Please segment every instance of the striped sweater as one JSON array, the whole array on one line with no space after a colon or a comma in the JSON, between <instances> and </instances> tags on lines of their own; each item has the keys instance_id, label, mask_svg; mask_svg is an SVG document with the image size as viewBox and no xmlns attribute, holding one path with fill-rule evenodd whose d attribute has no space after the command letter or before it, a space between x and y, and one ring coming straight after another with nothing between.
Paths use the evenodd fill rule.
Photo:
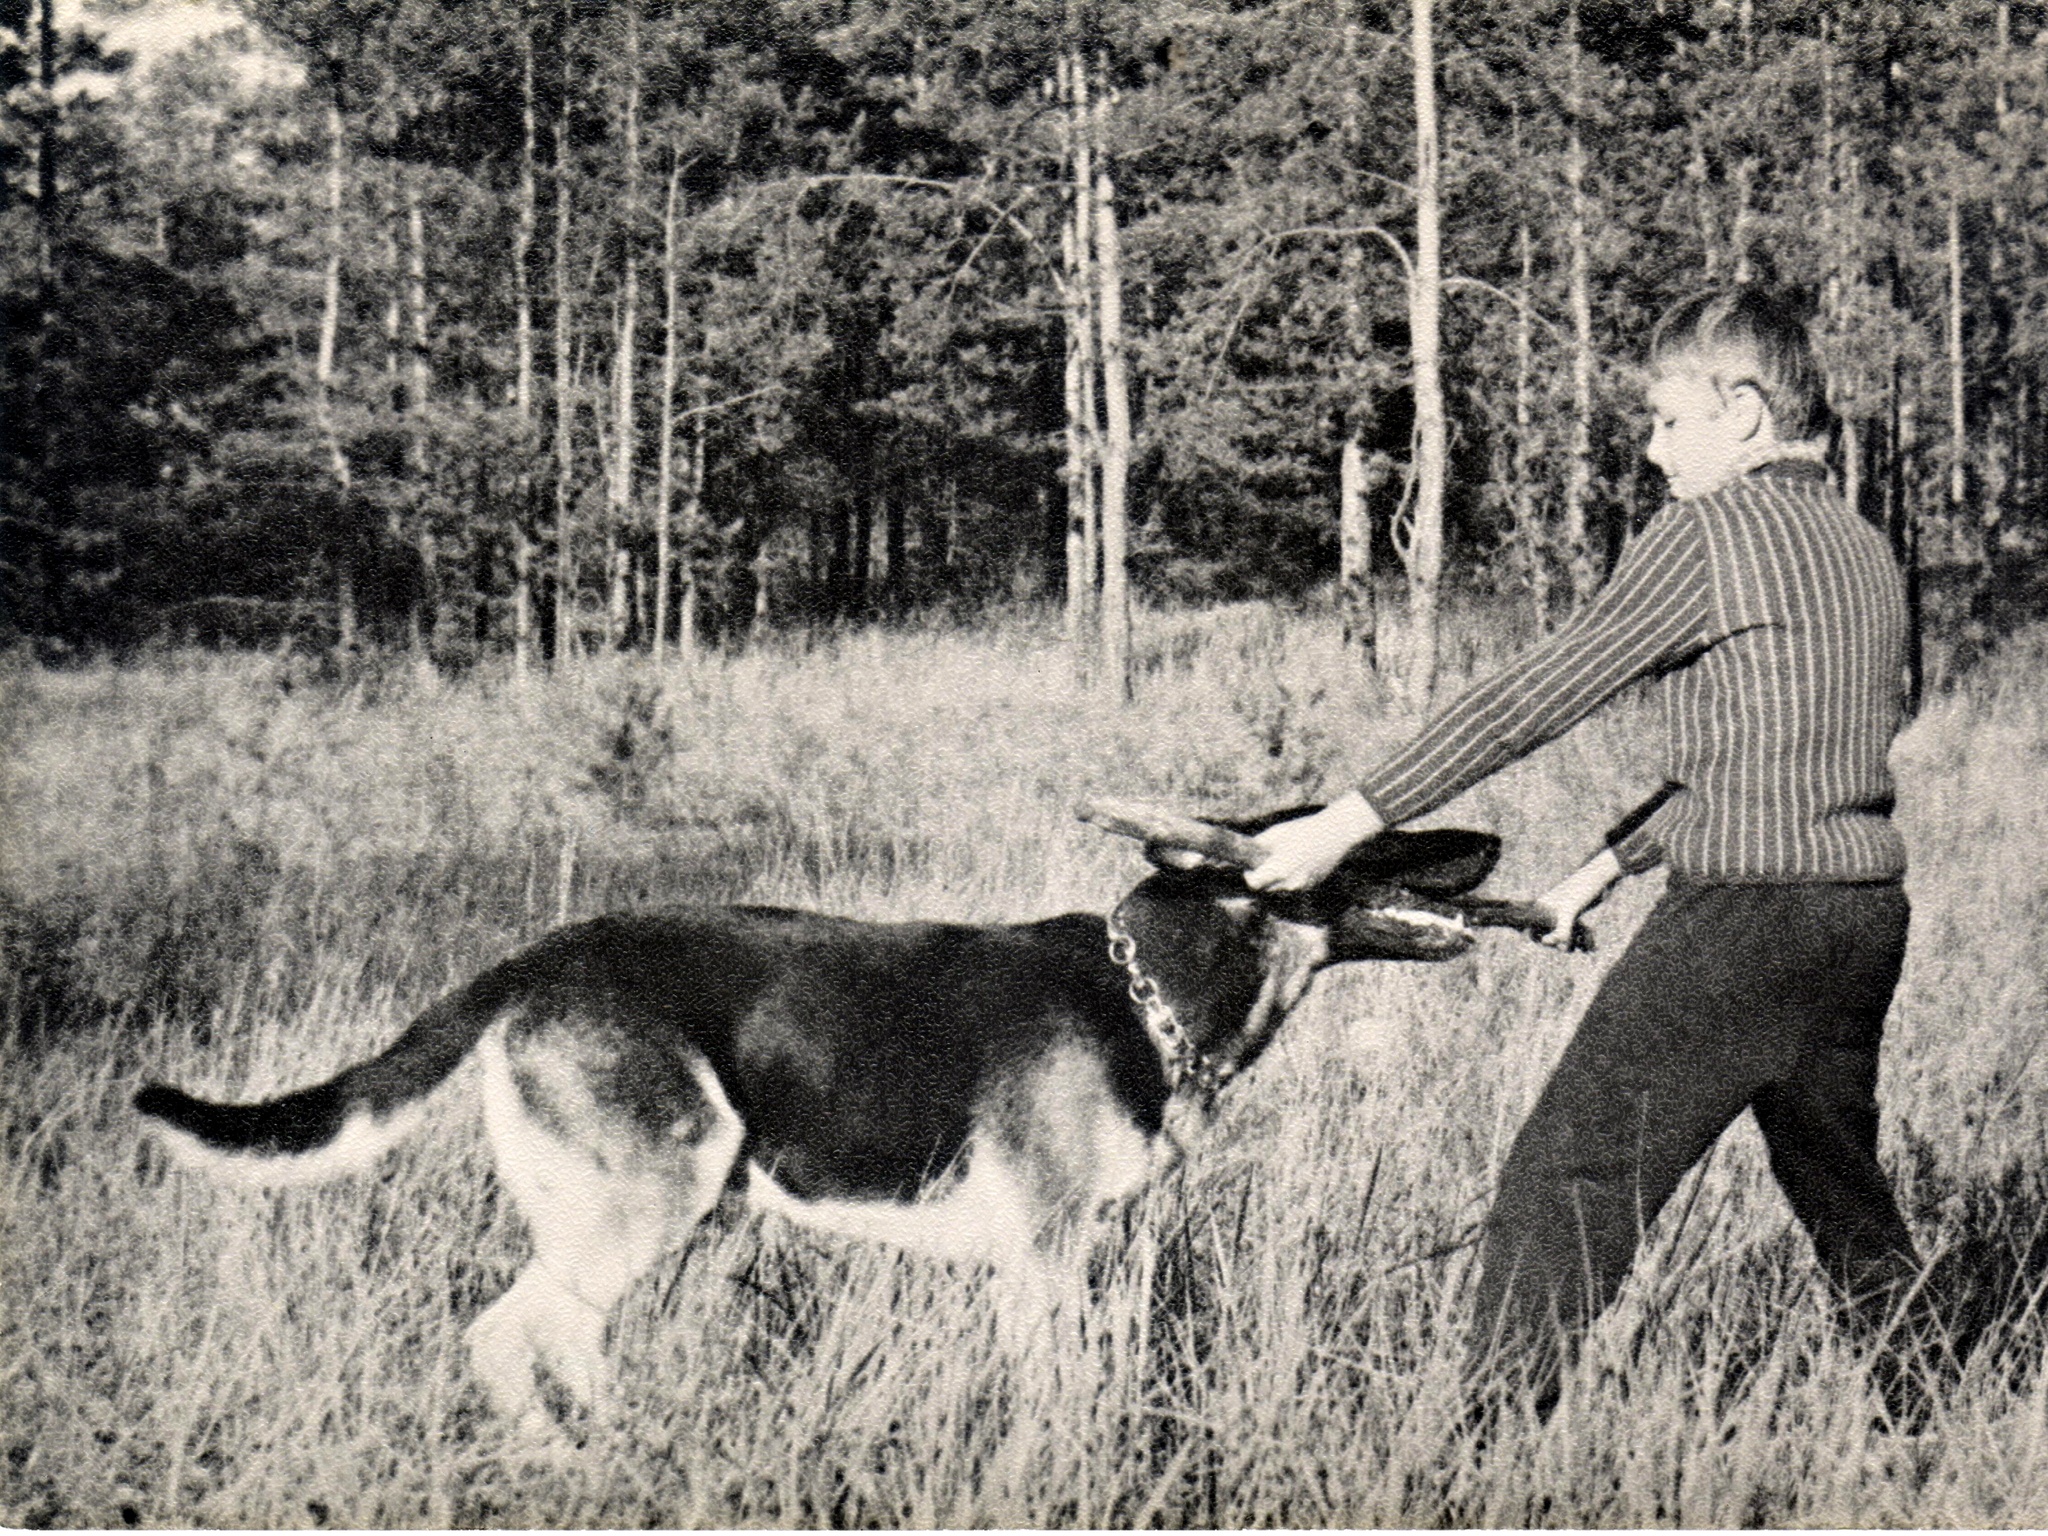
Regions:
<instances>
[{"instance_id":1,"label":"striped sweater","mask_svg":"<svg viewBox=\"0 0 2048 1536\"><path fill-rule=\"evenodd\" d=\"M1845 882L1898 878L1905 868L1904 844L1890 817L1894 789L1885 758L1901 721L1900 694L1906 623L1902 581L1881 533L1846 508L1818 464L1772 464L1709 496L1666 505L1631 543L1603 592L1573 621L1435 716L1413 742L1369 774L1360 788L1389 825L1421 815L1563 732L1636 678L1654 677L1665 723L1664 787L1608 837L1624 869L1637 872L1666 859L1678 876L1718 883Z\"/></svg>"}]
</instances>

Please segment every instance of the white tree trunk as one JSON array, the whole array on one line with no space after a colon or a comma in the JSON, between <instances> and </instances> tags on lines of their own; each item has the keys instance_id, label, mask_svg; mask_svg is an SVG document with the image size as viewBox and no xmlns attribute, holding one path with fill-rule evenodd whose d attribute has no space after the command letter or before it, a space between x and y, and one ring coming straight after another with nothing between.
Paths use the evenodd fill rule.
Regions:
<instances>
[{"instance_id":1,"label":"white tree trunk","mask_svg":"<svg viewBox=\"0 0 2048 1536\"><path fill-rule=\"evenodd\" d=\"M652 654L657 667L665 660L672 559L672 504L674 488L675 391L679 369L680 307L679 203L682 162L679 156L671 166L663 208L663 345L658 402L658 467L654 514L656 538Z\"/></svg>"},{"instance_id":2,"label":"white tree trunk","mask_svg":"<svg viewBox=\"0 0 2048 1536\"><path fill-rule=\"evenodd\" d=\"M407 365L404 372L408 410L411 417L408 454L416 485L429 484L433 472L428 449L428 414L432 383L429 344L431 321L428 292L424 209L416 171L401 170L405 216L406 258ZM423 516L414 530L415 548L420 564L421 585L409 617L410 645L416 668L423 674L432 672L430 637L438 612L438 568L436 532L429 519Z\"/></svg>"},{"instance_id":3,"label":"white tree trunk","mask_svg":"<svg viewBox=\"0 0 2048 1536\"><path fill-rule=\"evenodd\" d=\"M571 360L574 280L570 271L571 179L571 116L574 97L570 29L573 12L568 0L564 0L561 70L562 99L553 132L555 209L553 276L554 479L556 534L555 657L557 666L572 666L580 644L573 520L574 502L574 404Z\"/></svg>"},{"instance_id":4,"label":"white tree trunk","mask_svg":"<svg viewBox=\"0 0 2048 1536\"><path fill-rule=\"evenodd\" d=\"M515 315L515 410L519 447L519 467L514 479L514 511L512 520L513 614L513 673L522 685L529 675L533 656L533 549L529 521L534 484L528 455L535 410L535 356L533 300L529 265L537 227L536 149L537 145L535 66L530 7L522 5L520 19L521 95L521 138L517 216L513 237L512 274Z\"/></svg>"},{"instance_id":5,"label":"white tree trunk","mask_svg":"<svg viewBox=\"0 0 2048 1536\"><path fill-rule=\"evenodd\" d=\"M1696 228L1700 243L1704 278L1710 283L1716 280L1719 268L1719 246L1712 206L1703 128L1696 119L1687 129L1691 152L1686 167Z\"/></svg>"},{"instance_id":6,"label":"white tree trunk","mask_svg":"<svg viewBox=\"0 0 2048 1536\"><path fill-rule=\"evenodd\" d=\"M1416 501L1404 555L1408 569L1409 646L1403 688L1413 703L1426 703L1434 687L1438 658L1438 603L1443 558L1442 529L1447 434L1440 366L1441 300L1440 168L1431 0L1414 0L1412 19L1416 129L1416 252L1409 296L1416 445Z\"/></svg>"},{"instance_id":7,"label":"white tree trunk","mask_svg":"<svg viewBox=\"0 0 2048 1536\"><path fill-rule=\"evenodd\" d=\"M701 397L691 418L691 441L681 526L685 539L684 555L680 568L681 593L678 617L677 646L687 656L695 656L699 591L694 556L694 543L702 523L706 469L707 415Z\"/></svg>"},{"instance_id":8,"label":"white tree trunk","mask_svg":"<svg viewBox=\"0 0 2048 1536\"><path fill-rule=\"evenodd\" d=\"M1750 254L1755 179L1758 163L1746 144L1735 168L1735 206L1731 222L1731 238L1735 257L1734 281L1740 285L1753 281L1754 272ZM1753 0L1740 0L1738 11L1738 29L1746 79L1753 78L1756 71Z\"/></svg>"},{"instance_id":9,"label":"white tree trunk","mask_svg":"<svg viewBox=\"0 0 2048 1536\"><path fill-rule=\"evenodd\" d=\"M1069 177L1069 208L1062 228L1063 310L1066 343L1064 380L1067 517L1066 631L1075 662L1084 672L1094 640L1095 598L1100 577L1098 538L1100 526L1096 482L1099 454L1095 388L1097 372L1095 232L1093 155L1086 72L1077 48L1059 61L1059 87L1066 109L1062 118Z\"/></svg>"},{"instance_id":10,"label":"white tree trunk","mask_svg":"<svg viewBox=\"0 0 2048 1536\"><path fill-rule=\"evenodd\" d=\"M653 494L653 662L659 667L668 657L668 585L670 581L672 502L676 489L676 346L681 329L678 311L678 259L676 255L676 202L682 191L682 159L668 167L668 192L662 201L662 384L655 405L658 417Z\"/></svg>"},{"instance_id":11,"label":"white tree trunk","mask_svg":"<svg viewBox=\"0 0 2048 1536\"><path fill-rule=\"evenodd\" d=\"M1592 433L1594 350L1591 301L1589 201L1585 186L1587 155L1583 126L1585 101L1577 3L1569 11L1568 136L1565 166L1568 196L1568 300L1573 332L1571 417L1563 511L1564 534L1574 606L1582 607L1592 600L1601 577L1593 551L1589 517L1592 477Z\"/></svg>"},{"instance_id":12,"label":"white tree trunk","mask_svg":"<svg viewBox=\"0 0 2048 1536\"><path fill-rule=\"evenodd\" d=\"M1831 18L1824 13L1820 16L1822 122L1820 207L1821 241L1827 264L1821 297L1828 335L1839 336L1846 330L1847 292L1850 255L1843 232L1847 223L1841 207L1849 186L1839 126L1838 90ZM1842 366L1827 369L1829 400L1840 426L1839 450L1844 497L1852 511L1861 507L1863 471L1859 423Z\"/></svg>"},{"instance_id":13,"label":"white tree trunk","mask_svg":"<svg viewBox=\"0 0 2048 1536\"><path fill-rule=\"evenodd\" d=\"M1339 625L1346 644L1358 646L1368 666L1377 665L1377 619L1372 581L1372 533L1368 500L1374 477L1368 468L1364 430L1370 409L1361 375L1370 344L1364 318L1365 263L1362 234L1345 240L1341 256L1346 322L1347 360L1353 372L1346 435L1339 454ZM1361 76L1358 59L1359 25L1347 13L1341 33L1341 73L1343 82L1342 179L1344 206L1357 207L1359 200L1359 166L1363 153L1360 104Z\"/></svg>"},{"instance_id":14,"label":"white tree trunk","mask_svg":"<svg viewBox=\"0 0 2048 1536\"><path fill-rule=\"evenodd\" d=\"M620 216L623 226L623 258L614 368L613 460L608 485L607 549L609 570L609 595L606 607L606 644L615 649L626 642L631 553L623 541L632 517L637 440L635 416L639 295L638 255L640 164L640 77L638 0L630 0L626 7L627 35L625 69L626 91L623 113L624 198Z\"/></svg>"},{"instance_id":15,"label":"white tree trunk","mask_svg":"<svg viewBox=\"0 0 2048 1536\"><path fill-rule=\"evenodd\" d=\"M424 206L415 174L405 174L404 194L407 250L406 271L406 300L409 353L406 372L408 403L417 427L425 426L420 420L428 409L432 380L429 346L431 323L427 271ZM423 435L415 434L412 451L421 462L427 457Z\"/></svg>"},{"instance_id":16,"label":"white tree trunk","mask_svg":"<svg viewBox=\"0 0 2048 1536\"><path fill-rule=\"evenodd\" d=\"M1101 506L1102 540L1102 592L1101 629L1104 670L1112 685L1125 697L1130 696L1132 615L1128 576L1129 534L1127 487L1132 445L1132 431L1122 319L1119 243L1113 185L1102 165L1099 140L1096 208L1104 418Z\"/></svg>"},{"instance_id":17,"label":"white tree trunk","mask_svg":"<svg viewBox=\"0 0 2048 1536\"><path fill-rule=\"evenodd\" d=\"M1376 638L1371 556L1371 525L1367 498L1373 486L1360 429L1355 423L1340 449L1339 478L1339 595L1342 632L1347 643L1359 645L1370 665L1374 656Z\"/></svg>"},{"instance_id":18,"label":"white tree trunk","mask_svg":"<svg viewBox=\"0 0 2048 1536\"><path fill-rule=\"evenodd\" d=\"M1963 249L1959 198L1951 192L1946 207L1946 244L1948 285L1947 350L1950 420L1949 504L1953 531L1961 534L1965 529L1967 481L1966 375Z\"/></svg>"},{"instance_id":19,"label":"white tree trunk","mask_svg":"<svg viewBox=\"0 0 2048 1536\"><path fill-rule=\"evenodd\" d=\"M1549 557L1535 493L1536 466L1533 453L1534 342L1531 304L1534 284L1532 231L1526 220L1518 226L1517 239L1520 273L1515 326L1515 428L1512 445L1509 495L1514 524L1524 551L1534 629L1539 636L1549 632L1551 599Z\"/></svg>"},{"instance_id":20,"label":"white tree trunk","mask_svg":"<svg viewBox=\"0 0 2048 1536\"><path fill-rule=\"evenodd\" d=\"M37 81L42 108L33 151L37 192L37 264L43 305L49 305L54 287L58 236L61 221L57 167L59 137L56 104L58 81L58 40L61 25L55 15L55 0L42 0L38 9Z\"/></svg>"},{"instance_id":21,"label":"white tree trunk","mask_svg":"<svg viewBox=\"0 0 2048 1536\"><path fill-rule=\"evenodd\" d=\"M327 250L323 276L321 317L315 359L316 416L327 450L335 486L338 516L350 518L351 466L339 432L333 398L337 367L347 181L346 127L337 82L327 104L328 154L327 187ZM351 550L344 550L336 575L337 613L336 648L345 654L355 647L357 619Z\"/></svg>"},{"instance_id":22,"label":"white tree trunk","mask_svg":"<svg viewBox=\"0 0 2048 1536\"><path fill-rule=\"evenodd\" d=\"M1997 573L2004 507L2013 490L2023 458L2022 440L2029 414L2021 407L2027 384L2020 378L2003 400L1993 398L1980 433L1985 463L1977 526L1982 580L1988 585ZM1999 66L1994 87L1994 117L2000 141L2011 142L2016 129L2007 72L2012 60L2011 0L1999 0L1995 10L1995 44ZM1993 195L1988 287L1992 293L2005 293L2010 280L2006 255L2011 234L2011 210L2002 190Z\"/></svg>"}]
</instances>

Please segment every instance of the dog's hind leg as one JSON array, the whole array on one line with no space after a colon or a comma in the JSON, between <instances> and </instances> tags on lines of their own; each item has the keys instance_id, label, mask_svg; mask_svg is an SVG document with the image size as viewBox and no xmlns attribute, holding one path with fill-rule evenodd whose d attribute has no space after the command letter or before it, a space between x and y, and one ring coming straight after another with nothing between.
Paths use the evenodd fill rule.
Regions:
<instances>
[{"instance_id":1,"label":"dog's hind leg","mask_svg":"<svg viewBox=\"0 0 2048 1536\"><path fill-rule=\"evenodd\" d=\"M469 1333L473 1364L494 1409L531 1429L545 1428L549 1418L536 1390L535 1366L543 1366L582 1408L595 1406L605 1380L604 1333L613 1307L672 1244L686 1236L716 1203L742 1139L739 1122L705 1069L675 1083L657 1129L642 1102L632 1113L602 1101L595 1090L618 1064L598 1043L560 1031L526 1031L509 1045L495 1034L483 1043L485 1120L500 1177L528 1224L536 1254L509 1291L478 1318Z\"/></svg>"}]
</instances>

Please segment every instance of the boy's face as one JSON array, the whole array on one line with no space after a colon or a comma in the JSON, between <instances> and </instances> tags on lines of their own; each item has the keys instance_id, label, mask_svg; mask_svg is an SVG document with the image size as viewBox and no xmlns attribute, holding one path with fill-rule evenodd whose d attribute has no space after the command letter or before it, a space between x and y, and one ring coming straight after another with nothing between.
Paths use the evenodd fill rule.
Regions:
<instances>
[{"instance_id":1,"label":"boy's face","mask_svg":"<svg viewBox=\"0 0 2048 1536\"><path fill-rule=\"evenodd\" d=\"M1761 419L1761 399L1751 385L1723 388L1704 372L1680 366L1658 372L1645 392L1653 423L1645 456L1664 473L1672 499L1685 500L1706 496L1739 478L1752 463Z\"/></svg>"}]
</instances>

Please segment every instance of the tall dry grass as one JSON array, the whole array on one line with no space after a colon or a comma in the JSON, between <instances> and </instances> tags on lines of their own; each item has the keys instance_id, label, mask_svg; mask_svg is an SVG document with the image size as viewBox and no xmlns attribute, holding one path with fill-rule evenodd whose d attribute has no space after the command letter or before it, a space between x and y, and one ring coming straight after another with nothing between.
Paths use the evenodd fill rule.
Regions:
<instances>
[{"instance_id":1,"label":"tall dry grass","mask_svg":"<svg viewBox=\"0 0 2048 1536\"><path fill-rule=\"evenodd\" d=\"M1107 904L1142 871L1132 850L1073 822L1072 802L1099 789L1238 810L1319 798L1414 722L1386 703L1317 617L1250 608L1147 618L1134 705L1076 685L1051 630L1024 618L981 630L871 634L706 660L662 675L623 661L520 690L494 675L445 684L398 672L337 689L257 658L176 658L133 669L10 673L2 719L6 1236L0 1244L0 1518L17 1526L785 1525L2040 1524L2048 1520L2048 1377L2040 1363L2048 1201L2048 689L2048 634L2025 635L1926 709L1897 749L1916 929L1886 1056L1887 1147L1924 1246L1977 1285L1991 1336L1918 1437L1886 1433L1745 1124L1676 1199L1549 1424L1511 1418L1481 1459L1453 1439L1470 1239L1507 1143L1596 980L1655 894L1639 881L1598 914L1601 954L1567 959L1501 935L1445 967L1353 967L1327 975L1188 1166L1103 1234L1097 1306L1039 1359L1006 1362L977 1275L760 1221L708 1233L629 1296L617 1324L618 1406L552 1459L513 1453L466 1374L459 1333L523 1261L524 1235L495 1190L467 1092L443 1093L427 1130L375 1178L276 1195L215 1187L164 1167L125 1105L145 1074L241 1097L312 1080L374 1048L442 988L563 918L630 904L747 898L870 916L1009 920ZM1528 894L1569 865L1646 783L1642 720L1624 704L1437 817L1506 835L1500 890ZM1474 622L1463 660L1481 666L1512 638Z\"/></svg>"}]
</instances>

